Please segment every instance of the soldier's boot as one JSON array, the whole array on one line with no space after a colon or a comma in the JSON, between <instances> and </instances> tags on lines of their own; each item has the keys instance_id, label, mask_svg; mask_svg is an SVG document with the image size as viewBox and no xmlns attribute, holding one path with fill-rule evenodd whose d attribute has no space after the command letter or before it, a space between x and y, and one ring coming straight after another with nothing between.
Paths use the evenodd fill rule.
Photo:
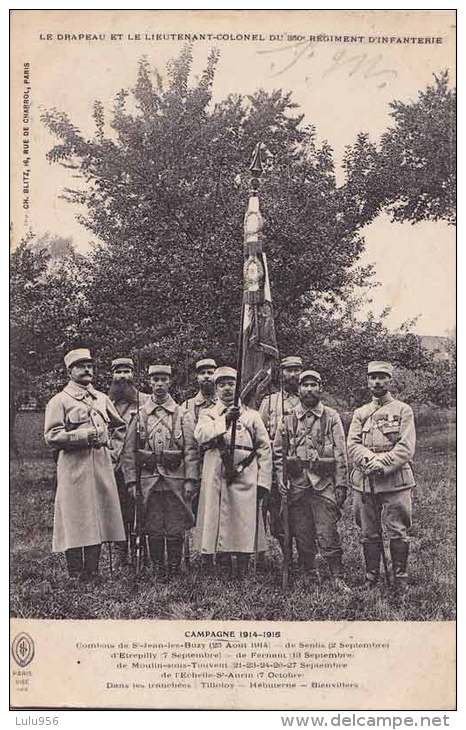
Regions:
<instances>
[{"instance_id":1,"label":"soldier's boot","mask_svg":"<svg viewBox=\"0 0 466 730\"><path fill-rule=\"evenodd\" d=\"M289 571L290 575L295 574L300 570L301 564L298 552L298 562L296 563L293 559L293 537L290 537L289 542L288 548L289 562ZM285 537L281 534L277 536L284 561L286 553L285 546Z\"/></svg>"},{"instance_id":2,"label":"soldier's boot","mask_svg":"<svg viewBox=\"0 0 466 730\"><path fill-rule=\"evenodd\" d=\"M342 563L342 559L340 554L333 555L327 556L328 563L334 586L339 591L343 593L350 593L351 589L346 582L344 578L344 572Z\"/></svg>"},{"instance_id":3,"label":"soldier's boot","mask_svg":"<svg viewBox=\"0 0 466 730\"><path fill-rule=\"evenodd\" d=\"M237 579L240 581L244 580L248 572L250 556L248 553L237 553Z\"/></svg>"},{"instance_id":4,"label":"soldier's boot","mask_svg":"<svg viewBox=\"0 0 466 730\"><path fill-rule=\"evenodd\" d=\"M96 582L99 578L98 569L101 550L101 544L85 546L84 551L83 571L81 575L81 580L84 582Z\"/></svg>"},{"instance_id":5,"label":"soldier's boot","mask_svg":"<svg viewBox=\"0 0 466 730\"><path fill-rule=\"evenodd\" d=\"M84 565L83 562L83 551L81 547L71 548L65 551L65 555L67 566L68 573L69 577L74 579L79 578L83 570Z\"/></svg>"},{"instance_id":6,"label":"soldier's boot","mask_svg":"<svg viewBox=\"0 0 466 730\"><path fill-rule=\"evenodd\" d=\"M201 556L201 572L206 575L211 575L214 571L214 563L212 554L205 554Z\"/></svg>"},{"instance_id":7,"label":"soldier's boot","mask_svg":"<svg viewBox=\"0 0 466 730\"><path fill-rule=\"evenodd\" d=\"M265 551L261 551L257 553L257 560L255 568L257 573L261 573L263 574L267 572L266 555Z\"/></svg>"},{"instance_id":8,"label":"soldier's boot","mask_svg":"<svg viewBox=\"0 0 466 730\"><path fill-rule=\"evenodd\" d=\"M398 595L403 596L408 588L408 578L407 567L409 551L409 543L406 542L400 539L394 539L390 541L390 551L392 562L393 572L395 579L395 590Z\"/></svg>"},{"instance_id":9,"label":"soldier's boot","mask_svg":"<svg viewBox=\"0 0 466 730\"><path fill-rule=\"evenodd\" d=\"M181 567L183 548L183 538L179 537L167 538L167 553L168 573L168 577L171 578L179 575L181 571Z\"/></svg>"},{"instance_id":10,"label":"soldier's boot","mask_svg":"<svg viewBox=\"0 0 466 730\"><path fill-rule=\"evenodd\" d=\"M113 543L114 553L114 568L118 570L127 567L128 563L128 547L126 541L121 541Z\"/></svg>"},{"instance_id":11,"label":"soldier's boot","mask_svg":"<svg viewBox=\"0 0 466 730\"><path fill-rule=\"evenodd\" d=\"M363 545L363 549L365 564L365 587L371 589L375 587L379 581L380 573L381 549L380 543L366 542Z\"/></svg>"},{"instance_id":12,"label":"soldier's boot","mask_svg":"<svg viewBox=\"0 0 466 730\"><path fill-rule=\"evenodd\" d=\"M165 539L162 537L156 537L148 536L149 551L153 567L153 574L156 579L162 581L166 579L165 560Z\"/></svg>"},{"instance_id":13,"label":"soldier's boot","mask_svg":"<svg viewBox=\"0 0 466 730\"><path fill-rule=\"evenodd\" d=\"M232 558L230 553L221 553L217 553L216 561L217 573L219 578L226 580L230 580L232 576Z\"/></svg>"},{"instance_id":14,"label":"soldier's boot","mask_svg":"<svg viewBox=\"0 0 466 730\"><path fill-rule=\"evenodd\" d=\"M302 565L303 578L305 585L320 585L320 574L316 567L315 558L315 552L310 550L301 551L300 559L301 567Z\"/></svg>"}]
</instances>

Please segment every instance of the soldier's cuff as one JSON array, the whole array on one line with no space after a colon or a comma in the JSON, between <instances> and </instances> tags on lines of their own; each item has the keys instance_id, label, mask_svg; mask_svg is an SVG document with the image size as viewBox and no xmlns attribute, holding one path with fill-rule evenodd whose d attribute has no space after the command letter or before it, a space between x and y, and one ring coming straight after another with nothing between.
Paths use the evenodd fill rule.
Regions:
<instances>
[{"instance_id":1,"label":"soldier's cuff","mask_svg":"<svg viewBox=\"0 0 466 730\"><path fill-rule=\"evenodd\" d=\"M69 440L72 445L77 447L82 446L90 446L89 438L95 434L95 429L91 428L81 428L67 433Z\"/></svg>"}]
</instances>

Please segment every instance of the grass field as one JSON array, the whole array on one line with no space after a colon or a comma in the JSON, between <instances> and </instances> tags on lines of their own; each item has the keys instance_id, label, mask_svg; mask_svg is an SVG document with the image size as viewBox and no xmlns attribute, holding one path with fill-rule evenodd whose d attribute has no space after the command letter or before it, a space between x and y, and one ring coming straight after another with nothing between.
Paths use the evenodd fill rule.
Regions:
<instances>
[{"instance_id":1,"label":"grass field","mask_svg":"<svg viewBox=\"0 0 466 730\"><path fill-rule=\"evenodd\" d=\"M251 574L243 583L228 582L198 574L196 558L192 559L191 570L167 585L155 584L150 574L143 574L136 586L131 575L116 574L110 579L107 550L102 551L101 570L104 580L100 585L75 587L67 578L64 556L50 553L53 523L54 481L54 463L42 445L43 413L19 414L16 431L21 457L11 462L11 614L16 617L81 619L88 618L238 619L253 620L446 620L455 618L455 517L456 493L455 470L455 411L436 411L430 419L423 415L418 422L418 444L415 462L417 485L414 495L414 523L411 533L410 587L405 598L399 601L383 586L367 593L362 587L363 569L357 532L351 517L351 496L347 501L340 526L343 542L347 581L352 589L351 595L336 593L322 565L323 580L320 587L306 587L298 576L292 583L286 596L281 589L279 551L271 538L268 573L256 577Z\"/></svg>"}]
</instances>

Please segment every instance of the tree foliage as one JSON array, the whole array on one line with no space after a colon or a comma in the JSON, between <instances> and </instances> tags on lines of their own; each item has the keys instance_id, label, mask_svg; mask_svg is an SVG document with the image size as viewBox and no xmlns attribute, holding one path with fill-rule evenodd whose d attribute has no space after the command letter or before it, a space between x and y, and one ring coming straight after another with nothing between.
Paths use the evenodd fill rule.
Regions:
<instances>
[{"instance_id":1,"label":"tree foliage","mask_svg":"<svg viewBox=\"0 0 466 730\"><path fill-rule=\"evenodd\" d=\"M118 91L109 113L98 100L94 104L92 137L79 130L67 114L54 108L43 113L43 121L57 141L48 154L49 161L68 168L76 184L63 190L63 197L83 211L79 219L97 241L86 258L70 254L47 266L43 252L24 244L14 253L15 327L19 352L37 352L46 381L69 346L86 345L95 349L105 370L116 354L139 354L144 362L160 358L177 366L177 385L183 389L188 385L187 372L198 357L210 354L220 363L235 363L240 309L243 259L242 222L248 198L248 166L255 144L264 141L274 159L263 178L260 196L279 347L282 353L296 352L321 369L330 391L346 393L356 403L365 387L364 365L370 358L389 358L402 367L428 367L419 339L406 329L390 334L383 317L360 320L354 315L360 303L354 296L355 287L369 287L373 269L357 265L365 243L358 231L387 204L395 217L411 215L406 188L396 200L394 188L389 186L405 145L415 145L416 113L422 116L450 94L444 76L418 100L417 112L408 105L392 103L396 126L385 134L379 149L363 134L345 156L347 182L341 188L336 185L332 152L327 143L317 144L315 127L305 124L289 92L260 90L249 96L233 95L214 103L212 92L219 53L212 51L200 77L191 78L192 55L189 46L168 65L166 82L144 57L139 63L135 87ZM442 217L433 202L414 214ZM433 126L438 122L433 112L424 124Z\"/></svg>"},{"instance_id":2,"label":"tree foliage","mask_svg":"<svg viewBox=\"0 0 466 730\"><path fill-rule=\"evenodd\" d=\"M362 218L369 222L384 208L390 213L394 221L414 223L425 220L444 220L451 224L456 223L456 90L450 87L448 72L444 71L434 78L434 82L419 93L416 101L407 103L393 101L390 105L394 125L383 134L378 146L371 142L366 133L360 133L355 144L347 149L344 162L347 178L345 189L348 200L355 200Z\"/></svg>"},{"instance_id":3,"label":"tree foliage","mask_svg":"<svg viewBox=\"0 0 466 730\"><path fill-rule=\"evenodd\" d=\"M204 73L190 84L191 54L189 47L169 66L166 86L143 59L140 64L134 89L118 92L108 121L100 102L94 106L95 136L89 141L63 112L52 110L44 114L44 122L59 141L49 153L49 159L73 168L82 177L79 187L64 191L68 200L86 206L82 222L101 242L92 253L86 292L92 308L102 316L94 318L92 332L95 344L109 352L117 345L131 351L145 343L147 354L179 360L188 349L191 359L207 350L225 361L234 361L239 317L242 259L242 223L248 195L248 166L255 143L263 140L275 159L263 182L261 200L279 340L295 325L301 312L323 298L330 303L352 285L362 283L370 271L359 271L355 265L363 247L357 223L336 186L331 149L326 143L318 147L313 126L304 126L289 93L279 90L270 93L260 90L247 98L236 95L214 104L211 92L218 55L212 51Z\"/></svg>"},{"instance_id":4,"label":"tree foliage","mask_svg":"<svg viewBox=\"0 0 466 730\"><path fill-rule=\"evenodd\" d=\"M10 327L11 345L10 350L11 372L10 376L11 402L14 411L29 394L33 394L39 401L48 396L51 390L63 376L63 355L67 347L81 344L81 334L90 324L88 304L83 287L81 259L71 255L52 262L48 251L37 244L35 236L27 236L10 255Z\"/></svg>"}]
</instances>

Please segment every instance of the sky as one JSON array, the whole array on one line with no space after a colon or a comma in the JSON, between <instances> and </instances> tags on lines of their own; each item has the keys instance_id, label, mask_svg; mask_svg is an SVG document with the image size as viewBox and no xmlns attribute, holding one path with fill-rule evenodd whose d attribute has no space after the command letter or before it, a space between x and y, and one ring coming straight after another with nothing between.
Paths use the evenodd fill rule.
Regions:
<instances>
[{"instance_id":1,"label":"sky","mask_svg":"<svg viewBox=\"0 0 466 730\"><path fill-rule=\"evenodd\" d=\"M14 246L29 226L40 235L47 231L52 235L71 236L78 249L87 250L91 235L75 221L78 211L59 197L63 187L72 183L70 172L46 162L45 155L55 141L40 122L40 110L54 108L67 112L81 131L93 134L92 105L99 98L108 108L117 92L134 84L138 60L143 54L164 77L166 62L180 52L184 41L158 38L157 33L210 33L218 38L193 41L194 76L203 69L210 48L215 45L221 53L213 89L215 101L231 93L249 94L258 89L290 89L307 122L316 125L318 141L327 140L333 149L338 183L343 182L341 163L346 145L353 143L359 131L366 131L375 142L391 123L389 103L394 99L414 102L420 89L433 81L433 74L447 67L454 77L454 14L450 11L387 12L383 11L295 11L283 12L247 11L164 11L95 11L91 14L77 11L14 11L13 18L14 42L11 80L18 91L12 104L12 233ZM384 213L363 231L367 245L361 263L373 263L380 286L372 293L374 313L391 306L387 323L394 329L406 320L418 317L415 329L419 334L443 335L455 326L455 231L444 223L394 224ZM29 210L22 210L22 186L23 158L21 126L24 88L30 88L30 116ZM345 44L334 36L362 38ZM23 84L25 63L30 63L27 84ZM396 42L401 37L416 40Z\"/></svg>"}]
</instances>

